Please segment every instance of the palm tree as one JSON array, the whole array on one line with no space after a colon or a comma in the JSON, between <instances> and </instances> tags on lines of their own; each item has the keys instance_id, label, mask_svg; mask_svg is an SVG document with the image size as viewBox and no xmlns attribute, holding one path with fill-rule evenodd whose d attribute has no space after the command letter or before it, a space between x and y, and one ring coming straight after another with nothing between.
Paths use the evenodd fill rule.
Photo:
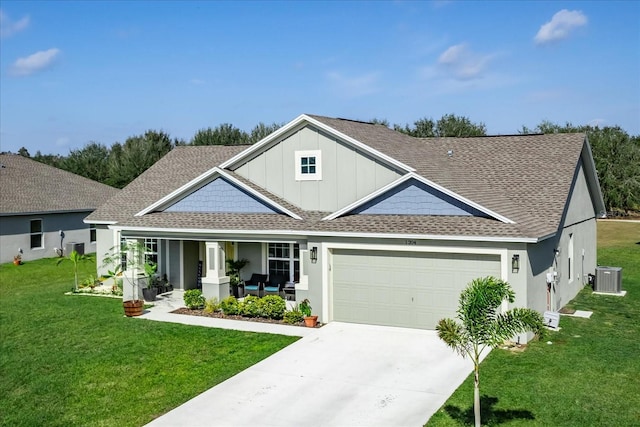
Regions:
<instances>
[{"instance_id":1,"label":"palm tree","mask_svg":"<svg viewBox=\"0 0 640 427\"><path fill-rule=\"evenodd\" d=\"M73 250L69 255L68 259L73 263L74 279L74 292L78 292L78 264L82 261L88 261L92 260L91 255L85 254L79 254L77 251ZM57 265L66 260L68 258L61 258L57 261Z\"/></svg>"},{"instance_id":2,"label":"palm tree","mask_svg":"<svg viewBox=\"0 0 640 427\"><path fill-rule=\"evenodd\" d=\"M480 415L479 370L480 356L486 347L494 348L518 334L532 331L539 336L544 333L544 324L542 316L534 310L525 308L514 308L501 314L498 309L505 300L512 304L515 299L515 294L508 283L494 277L474 279L461 294L457 314L457 320L446 318L439 321L436 328L439 337L450 347L464 357L470 356L474 364L474 411L476 427L481 425Z\"/></svg>"}]
</instances>

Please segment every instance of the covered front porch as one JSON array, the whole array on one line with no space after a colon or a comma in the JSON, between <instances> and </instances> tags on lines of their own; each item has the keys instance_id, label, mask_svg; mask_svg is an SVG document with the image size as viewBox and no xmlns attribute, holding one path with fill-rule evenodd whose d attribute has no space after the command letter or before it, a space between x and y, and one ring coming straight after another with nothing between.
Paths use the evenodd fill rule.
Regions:
<instances>
[{"instance_id":1,"label":"covered front porch","mask_svg":"<svg viewBox=\"0 0 640 427\"><path fill-rule=\"evenodd\" d=\"M154 236L128 235L123 232L120 238L122 242L136 241L145 245L144 262L156 263L158 277L166 279L177 292L192 289L201 289L206 299L216 298L221 300L231 295L242 298L247 294L262 296L269 294L277 294L292 302L300 301L308 297L308 277L307 273L311 259L306 240L286 241L281 240L253 241L227 238L218 240L181 238L170 236ZM228 263L229 260L246 260L246 264L238 273L237 280L233 280ZM259 284L255 279L260 276Z\"/></svg>"}]
</instances>

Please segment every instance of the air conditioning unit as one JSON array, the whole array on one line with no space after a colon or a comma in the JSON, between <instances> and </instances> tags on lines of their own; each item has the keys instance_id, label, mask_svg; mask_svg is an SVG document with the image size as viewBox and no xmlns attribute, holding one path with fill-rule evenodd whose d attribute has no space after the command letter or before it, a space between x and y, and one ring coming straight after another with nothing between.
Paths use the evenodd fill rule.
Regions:
<instances>
[{"instance_id":1,"label":"air conditioning unit","mask_svg":"<svg viewBox=\"0 0 640 427\"><path fill-rule=\"evenodd\" d=\"M67 242L69 243L66 243L65 251L65 255L67 256L72 253L71 252L75 250L79 255L83 255L85 253L84 248L84 243L71 242Z\"/></svg>"},{"instance_id":2,"label":"air conditioning unit","mask_svg":"<svg viewBox=\"0 0 640 427\"><path fill-rule=\"evenodd\" d=\"M596 273L594 291L598 292L613 293L621 293L621 283L622 267L596 267Z\"/></svg>"}]
</instances>

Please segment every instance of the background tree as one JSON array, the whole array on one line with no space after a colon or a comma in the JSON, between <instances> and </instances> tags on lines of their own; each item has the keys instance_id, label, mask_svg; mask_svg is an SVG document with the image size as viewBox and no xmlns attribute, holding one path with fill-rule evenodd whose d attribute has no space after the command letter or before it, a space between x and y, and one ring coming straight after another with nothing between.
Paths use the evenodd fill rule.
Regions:
<instances>
[{"instance_id":1,"label":"background tree","mask_svg":"<svg viewBox=\"0 0 640 427\"><path fill-rule=\"evenodd\" d=\"M627 132L617 126L595 127L587 125L575 126L568 122L562 125L547 121L543 121L533 129L523 126L519 133L543 133L547 134L580 132L586 133L591 147L605 204L608 211L623 210L627 211L640 209L640 136L631 137Z\"/></svg>"},{"instance_id":2,"label":"background tree","mask_svg":"<svg viewBox=\"0 0 640 427\"><path fill-rule=\"evenodd\" d=\"M82 149L72 150L67 157L60 162L60 167L68 171L102 183L108 182L109 174L109 150L105 145L92 141L83 147Z\"/></svg>"},{"instance_id":3,"label":"background tree","mask_svg":"<svg viewBox=\"0 0 640 427\"><path fill-rule=\"evenodd\" d=\"M18 151L18 154L24 157L30 158L31 157L29 152L28 151L25 147L21 147Z\"/></svg>"},{"instance_id":4,"label":"background tree","mask_svg":"<svg viewBox=\"0 0 640 427\"><path fill-rule=\"evenodd\" d=\"M461 294L459 300L459 307L457 311L457 320L446 318L439 321L436 327L439 338L465 358L469 357L474 363L474 404L475 426L480 427L481 423L480 414L479 373L480 356L487 347L495 348L518 334L532 331L541 336L544 332L544 324L543 319L537 311L525 308L514 308L503 313L499 313L499 308L503 301L514 302L515 294L508 283L494 277L487 277L473 280Z\"/></svg>"},{"instance_id":5,"label":"background tree","mask_svg":"<svg viewBox=\"0 0 640 427\"><path fill-rule=\"evenodd\" d=\"M253 144L261 140L277 130L284 125L282 124L273 123L270 125L266 125L261 122L253 128L250 133L247 141L249 144Z\"/></svg>"},{"instance_id":6,"label":"background tree","mask_svg":"<svg viewBox=\"0 0 640 427\"><path fill-rule=\"evenodd\" d=\"M461 137L486 136L486 127L484 123L475 123L465 116L457 116L454 114L444 114L437 122L430 118L423 118L415 121L413 127L406 125L403 127L400 125L394 125L394 130L416 137L426 138L427 137Z\"/></svg>"},{"instance_id":7,"label":"background tree","mask_svg":"<svg viewBox=\"0 0 640 427\"><path fill-rule=\"evenodd\" d=\"M173 148L173 142L166 132L150 130L141 135L127 138L124 144L121 145L117 143L113 145L110 153L108 166L109 176L108 183L113 186L121 189L150 167Z\"/></svg>"},{"instance_id":8,"label":"background tree","mask_svg":"<svg viewBox=\"0 0 640 427\"><path fill-rule=\"evenodd\" d=\"M209 128L198 130L191 141L191 145L240 145L248 143L249 137L247 133L239 129L228 123L224 123L214 128Z\"/></svg>"}]
</instances>

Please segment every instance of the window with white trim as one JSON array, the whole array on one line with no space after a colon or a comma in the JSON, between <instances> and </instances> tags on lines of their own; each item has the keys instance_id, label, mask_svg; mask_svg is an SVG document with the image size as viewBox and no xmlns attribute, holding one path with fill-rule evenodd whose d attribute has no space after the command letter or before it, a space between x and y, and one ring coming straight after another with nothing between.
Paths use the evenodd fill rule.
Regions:
<instances>
[{"instance_id":1,"label":"window with white trim","mask_svg":"<svg viewBox=\"0 0 640 427\"><path fill-rule=\"evenodd\" d=\"M322 173L321 150L306 150L304 151L295 151L295 178L297 181L312 180L322 180Z\"/></svg>"},{"instance_id":2,"label":"window with white trim","mask_svg":"<svg viewBox=\"0 0 640 427\"><path fill-rule=\"evenodd\" d=\"M281 275L286 277L290 282L298 282L300 273L299 246L298 244L290 243L269 243L268 252L268 272L269 276Z\"/></svg>"},{"instance_id":3,"label":"window with white trim","mask_svg":"<svg viewBox=\"0 0 640 427\"><path fill-rule=\"evenodd\" d=\"M568 254L568 280L570 284L573 281L574 277L573 270L574 248L574 244L573 233L571 233L570 235L569 233Z\"/></svg>"},{"instance_id":4,"label":"window with white trim","mask_svg":"<svg viewBox=\"0 0 640 427\"><path fill-rule=\"evenodd\" d=\"M30 249L39 249L43 248L43 219L35 219L30 221Z\"/></svg>"},{"instance_id":5,"label":"window with white trim","mask_svg":"<svg viewBox=\"0 0 640 427\"><path fill-rule=\"evenodd\" d=\"M158 239L153 239L145 238L144 243L144 263L152 263L157 265L158 261Z\"/></svg>"},{"instance_id":6,"label":"window with white trim","mask_svg":"<svg viewBox=\"0 0 640 427\"><path fill-rule=\"evenodd\" d=\"M95 243L97 240L96 228L96 224L89 224L90 239L90 243Z\"/></svg>"}]
</instances>

